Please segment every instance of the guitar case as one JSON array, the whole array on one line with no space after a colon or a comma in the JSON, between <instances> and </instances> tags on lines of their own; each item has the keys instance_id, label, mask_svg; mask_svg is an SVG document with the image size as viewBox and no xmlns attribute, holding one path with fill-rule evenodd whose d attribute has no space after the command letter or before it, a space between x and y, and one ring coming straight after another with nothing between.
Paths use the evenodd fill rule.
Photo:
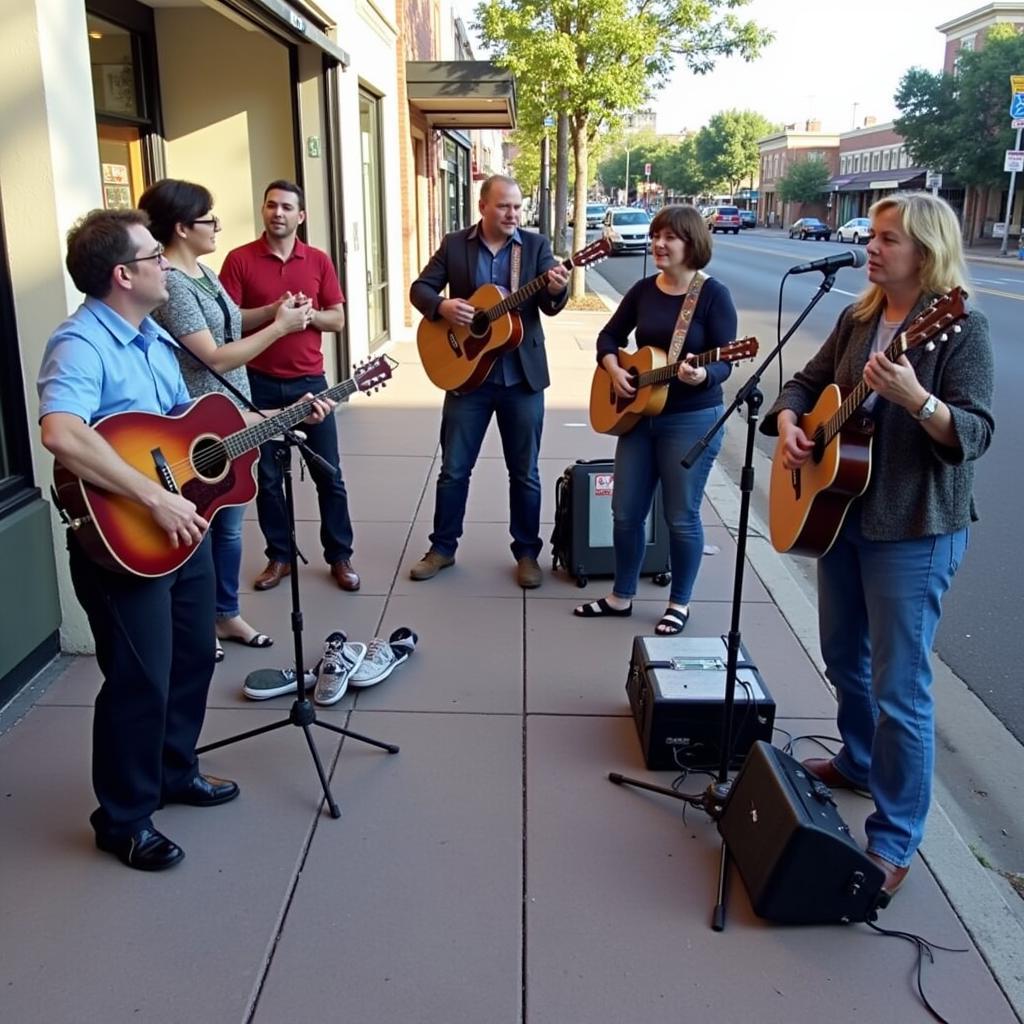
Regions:
<instances>
[{"instance_id":1,"label":"guitar case","mask_svg":"<svg viewBox=\"0 0 1024 1024\"><path fill-rule=\"evenodd\" d=\"M607 459L579 460L567 467L556 483L555 521L551 536L553 569L564 568L580 588L586 587L590 576L614 576L611 503L614 484L614 461ZM664 518L661 487L659 482L646 524L647 543L640 574L651 576L658 585L667 585L671 580L667 528Z\"/></svg>"}]
</instances>

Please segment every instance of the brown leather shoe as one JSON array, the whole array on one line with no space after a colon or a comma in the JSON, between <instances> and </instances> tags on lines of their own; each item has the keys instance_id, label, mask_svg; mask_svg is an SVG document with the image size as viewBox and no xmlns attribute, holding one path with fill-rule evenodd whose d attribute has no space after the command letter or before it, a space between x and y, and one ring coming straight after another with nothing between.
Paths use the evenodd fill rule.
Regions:
<instances>
[{"instance_id":1,"label":"brown leather shoe","mask_svg":"<svg viewBox=\"0 0 1024 1024\"><path fill-rule=\"evenodd\" d=\"M454 556L448 556L431 549L418 561L412 567L410 571L410 578L417 581L424 581L432 578L441 570L454 564L455 560Z\"/></svg>"},{"instance_id":2,"label":"brown leather shoe","mask_svg":"<svg viewBox=\"0 0 1024 1024\"><path fill-rule=\"evenodd\" d=\"M358 573L353 569L349 560L341 560L331 565L330 570L332 576L340 588L349 592L359 591L361 583Z\"/></svg>"},{"instance_id":3,"label":"brown leather shoe","mask_svg":"<svg viewBox=\"0 0 1024 1024\"><path fill-rule=\"evenodd\" d=\"M810 758L801 762L805 770L815 778L824 783L831 789L847 789L854 790L862 788L845 776L835 765L833 759L827 758Z\"/></svg>"},{"instance_id":4,"label":"brown leather shoe","mask_svg":"<svg viewBox=\"0 0 1024 1024\"><path fill-rule=\"evenodd\" d=\"M909 871L909 866L899 867L893 864L876 854L868 852L867 857L882 870L885 876L878 905L883 908L887 906L903 883Z\"/></svg>"},{"instance_id":5,"label":"brown leather shoe","mask_svg":"<svg viewBox=\"0 0 1024 1024\"><path fill-rule=\"evenodd\" d=\"M524 556L517 560L516 578L518 585L525 589L533 589L540 586L543 578L541 568L536 559L531 556Z\"/></svg>"},{"instance_id":6,"label":"brown leather shoe","mask_svg":"<svg viewBox=\"0 0 1024 1024\"><path fill-rule=\"evenodd\" d=\"M278 585L283 577L290 575L291 569L290 564L273 560L269 560L265 569L256 578L254 582L254 588L259 591L271 590Z\"/></svg>"}]
</instances>

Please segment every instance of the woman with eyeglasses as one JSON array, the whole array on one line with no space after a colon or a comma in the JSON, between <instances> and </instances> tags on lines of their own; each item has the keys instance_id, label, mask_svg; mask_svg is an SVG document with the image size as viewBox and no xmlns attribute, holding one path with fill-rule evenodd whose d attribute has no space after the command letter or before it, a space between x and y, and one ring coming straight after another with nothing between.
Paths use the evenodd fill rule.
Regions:
<instances>
[{"instance_id":1,"label":"woman with eyeglasses","mask_svg":"<svg viewBox=\"0 0 1024 1024\"><path fill-rule=\"evenodd\" d=\"M182 180L164 179L151 186L141 197L138 205L149 216L151 233L164 247L164 255L169 266L166 281L169 300L153 316L188 352L177 353L186 385L193 398L215 391L224 393L243 409L242 403L190 355L189 351L222 375L244 396L251 396L245 364L283 336L307 327L313 311L310 302L286 293L273 307L241 311L222 287L215 272L199 260L215 251L220 222L212 213L213 197L206 187ZM270 647L273 639L257 630L241 617L238 596L244 506L224 507L212 520L211 529L216 581L216 661L223 660L222 640L259 648ZM244 329L263 322L273 318L263 329L242 338Z\"/></svg>"}]
</instances>

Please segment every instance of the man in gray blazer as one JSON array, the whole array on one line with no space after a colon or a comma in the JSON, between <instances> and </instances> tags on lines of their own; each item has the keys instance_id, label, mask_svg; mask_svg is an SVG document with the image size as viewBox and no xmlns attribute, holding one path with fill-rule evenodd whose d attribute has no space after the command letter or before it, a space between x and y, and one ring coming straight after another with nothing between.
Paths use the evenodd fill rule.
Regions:
<instances>
[{"instance_id":1,"label":"man in gray blazer","mask_svg":"<svg viewBox=\"0 0 1024 1024\"><path fill-rule=\"evenodd\" d=\"M470 392L446 392L441 425L442 467L438 478L430 549L410 570L413 580L426 580L453 563L462 531L470 477L492 415L496 415L509 477L510 531L518 585L529 589L541 585L542 575L537 559L543 546L540 536L541 487L537 463L543 423L543 389L550 384L540 312L555 316L567 303L568 272L555 260L546 237L518 229L523 196L516 181L496 174L483 183L479 201L480 221L471 228L448 234L410 289L411 302L427 319L443 318L453 325L468 325L476 310L467 300L479 286L490 283L511 291L546 272L548 285L518 308L524 336L520 346L498 358L484 382ZM447 285L448 299L441 295Z\"/></svg>"}]
</instances>

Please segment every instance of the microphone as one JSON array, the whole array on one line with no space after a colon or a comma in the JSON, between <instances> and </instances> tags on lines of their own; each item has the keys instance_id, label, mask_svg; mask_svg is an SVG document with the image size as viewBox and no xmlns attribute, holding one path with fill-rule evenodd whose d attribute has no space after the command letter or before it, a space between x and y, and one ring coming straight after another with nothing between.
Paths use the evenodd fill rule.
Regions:
<instances>
[{"instance_id":1,"label":"microphone","mask_svg":"<svg viewBox=\"0 0 1024 1024\"><path fill-rule=\"evenodd\" d=\"M795 266L789 270L787 274L801 274L815 271L819 271L825 274L831 274L845 267L863 267L867 261L866 253L861 249L856 249Z\"/></svg>"}]
</instances>

